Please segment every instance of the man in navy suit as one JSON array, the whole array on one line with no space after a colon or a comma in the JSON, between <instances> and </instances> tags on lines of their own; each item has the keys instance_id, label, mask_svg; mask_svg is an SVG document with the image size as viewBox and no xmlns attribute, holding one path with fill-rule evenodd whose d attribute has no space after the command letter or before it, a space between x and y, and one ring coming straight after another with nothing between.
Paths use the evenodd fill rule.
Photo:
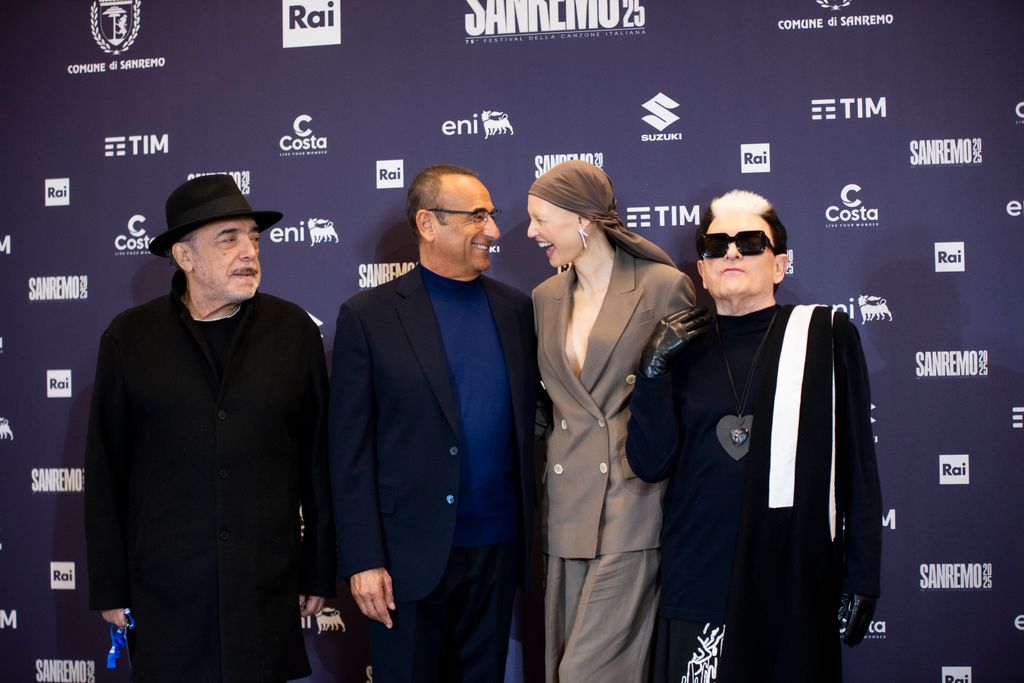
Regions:
<instances>
[{"instance_id":1,"label":"man in navy suit","mask_svg":"<svg viewBox=\"0 0 1024 683\"><path fill-rule=\"evenodd\" d=\"M348 299L340 308L334 349L329 431L330 468L341 570L361 611L368 617L374 681L464 681L476 683L503 680L515 587L524 584L535 495L532 452L537 380L534 324L529 296L480 274L490 267L489 247L500 235L490 194L471 169L437 164L420 172L409 187L406 213L419 245L420 265L400 278Z\"/></svg>"}]
</instances>

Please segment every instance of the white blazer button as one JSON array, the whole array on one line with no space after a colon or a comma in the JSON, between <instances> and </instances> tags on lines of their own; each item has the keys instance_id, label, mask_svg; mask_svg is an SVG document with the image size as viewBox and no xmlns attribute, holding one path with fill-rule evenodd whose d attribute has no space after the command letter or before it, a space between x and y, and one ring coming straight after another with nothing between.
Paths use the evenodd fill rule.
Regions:
<instances>
[{"instance_id":1,"label":"white blazer button","mask_svg":"<svg viewBox=\"0 0 1024 683\"><path fill-rule=\"evenodd\" d=\"M601 428L605 428L606 424L604 420L603 419L599 419L598 422L598 426Z\"/></svg>"},{"instance_id":2,"label":"white blazer button","mask_svg":"<svg viewBox=\"0 0 1024 683\"><path fill-rule=\"evenodd\" d=\"M606 463L602 462L599 466L599 469L602 474L606 474L608 471L608 467Z\"/></svg>"},{"instance_id":3,"label":"white blazer button","mask_svg":"<svg viewBox=\"0 0 1024 683\"><path fill-rule=\"evenodd\" d=\"M635 374L631 374L627 375L626 380L625 380L627 384L631 385L635 384L636 380L636 378Z\"/></svg>"},{"instance_id":4,"label":"white blazer button","mask_svg":"<svg viewBox=\"0 0 1024 683\"><path fill-rule=\"evenodd\" d=\"M543 380L540 381L540 387L541 385L542 389L546 391L546 386Z\"/></svg>"},{"instance_id":5,"label":"white blazer button","mask_svg":"<svg viewBox=\"0 0 1024 683\"><path fill-rule=\"evenodd\" d=\"M555 474L562 474L563 472L563 466L560 464L555 464L552 468Z\"/></svg>"},{"instance_id":6,"label":"white blazer button","mask_svg":"<svg viewBox=\"0 0 1024 683\"><path fill-rule=\"evenodd\" d=\"M564 419L562 419L560 424L562 429L565 430L567 430L567 421Z\"/></svg>"}]
</instances>

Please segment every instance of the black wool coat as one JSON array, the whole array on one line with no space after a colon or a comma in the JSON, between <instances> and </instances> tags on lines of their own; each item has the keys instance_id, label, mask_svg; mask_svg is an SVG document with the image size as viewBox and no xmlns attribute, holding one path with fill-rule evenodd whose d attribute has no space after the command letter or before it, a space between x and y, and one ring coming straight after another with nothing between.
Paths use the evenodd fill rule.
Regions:
<instances>
[{"instance_id":1,"label":"black wool coat","mask_svg":"<svg viewBox=\"0 0 1024 683\"><path fill-rule=\"evenodd\" d=\"M243 306L222 377L218 377L201 331L180 302L184 282L179 272L171 294L118 315L102 336L91 408L86 457L85 518L91 609L132 608L137 624L133 650L134 680L144 682L283 680L306 676L310 671L300 627L298 594L332 597L335 589L336 555L326 460L326 408L328 387L322 342L316 327L301 307L260 292Z\"/></svg>"}]
</instances>

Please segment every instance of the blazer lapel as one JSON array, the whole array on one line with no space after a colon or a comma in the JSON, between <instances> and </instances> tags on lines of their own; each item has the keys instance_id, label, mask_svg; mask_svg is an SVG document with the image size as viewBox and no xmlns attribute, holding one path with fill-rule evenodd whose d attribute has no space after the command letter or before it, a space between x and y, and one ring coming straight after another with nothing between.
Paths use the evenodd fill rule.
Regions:
<instances>
[{"instance_id":1,"label":"blazer lapel","mask_svg":"<svg viewBox=\"0 0 1024 683\"><path fill-rule=\"evenodd\" d=\"M456 436L461 436L458 417L448 373L448 368L445 353L431 302L422 280L422 276L418 267L403 278L396 291L401 298L396 308L398 315L411 347L442 411Z\"/></svg>"},{"instance_id":2,"label":"blazer lapel","mask_svg":"<svg viewBox=\"0 0 1024 683\"><path fill-rule=\"evenodd\" d=\"M500 339L510 391L517 437L522 433L527 415L524 414L524 410L534 411L535 406L522 406L515 398L523 395L523 383L526 378L525 360L522 355L524 332L521 327L517 314L511 302L496 291L491 280L481 275L481 279ZM528 418L532 423L534 416L532 411Z\"/></svg>"},{"instance_id":3,"label":"blazer lapel","mask_svg":"<svg viewBox=\"0 0 1024 683\"><path fill-rule=\"evenodd\" d=\"M552 297L551 301L543 308L545 335L541 342L548 363L558 375L562 384L580 405L598 419L603 417L601 410L571 368L565 352L565 342L572 301L572 294L576 279L575 273L571 268L562 281L563 285Z\"/></svg>"},{"instance_id":4,"label":"blazer lapel","mask_svg":"<svg viewBox=\"0 0 1024 683\"><path fill-rule=\"evenodd\" d=\"M631 320L642 293L636 286L635 277L635 258L621 249L617 249L609 287L590 336L585 362L583 366L580 381L587 391L591 392L604 370L619 339Z\"/></svg>"}]
</instances>

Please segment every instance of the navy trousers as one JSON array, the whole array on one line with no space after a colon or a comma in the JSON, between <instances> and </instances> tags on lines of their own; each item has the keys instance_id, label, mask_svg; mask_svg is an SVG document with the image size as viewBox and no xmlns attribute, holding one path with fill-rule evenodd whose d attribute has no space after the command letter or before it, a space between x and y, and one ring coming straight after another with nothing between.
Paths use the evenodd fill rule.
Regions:
<instances>
[{"instance_id":1,"label":"navy trousers","mask_svg":"<svg viewBox=\"0 0 1024 683\"><path fill-rule=\"evenodd\" d=\"M393 628L389 630L377 621L368 622L374 683L503 683L518 568L517 540L485 546L453 549L439 584L428 596L416 602L396 603L397 610L392 614Z\"/></svg>"}]
</instances>

